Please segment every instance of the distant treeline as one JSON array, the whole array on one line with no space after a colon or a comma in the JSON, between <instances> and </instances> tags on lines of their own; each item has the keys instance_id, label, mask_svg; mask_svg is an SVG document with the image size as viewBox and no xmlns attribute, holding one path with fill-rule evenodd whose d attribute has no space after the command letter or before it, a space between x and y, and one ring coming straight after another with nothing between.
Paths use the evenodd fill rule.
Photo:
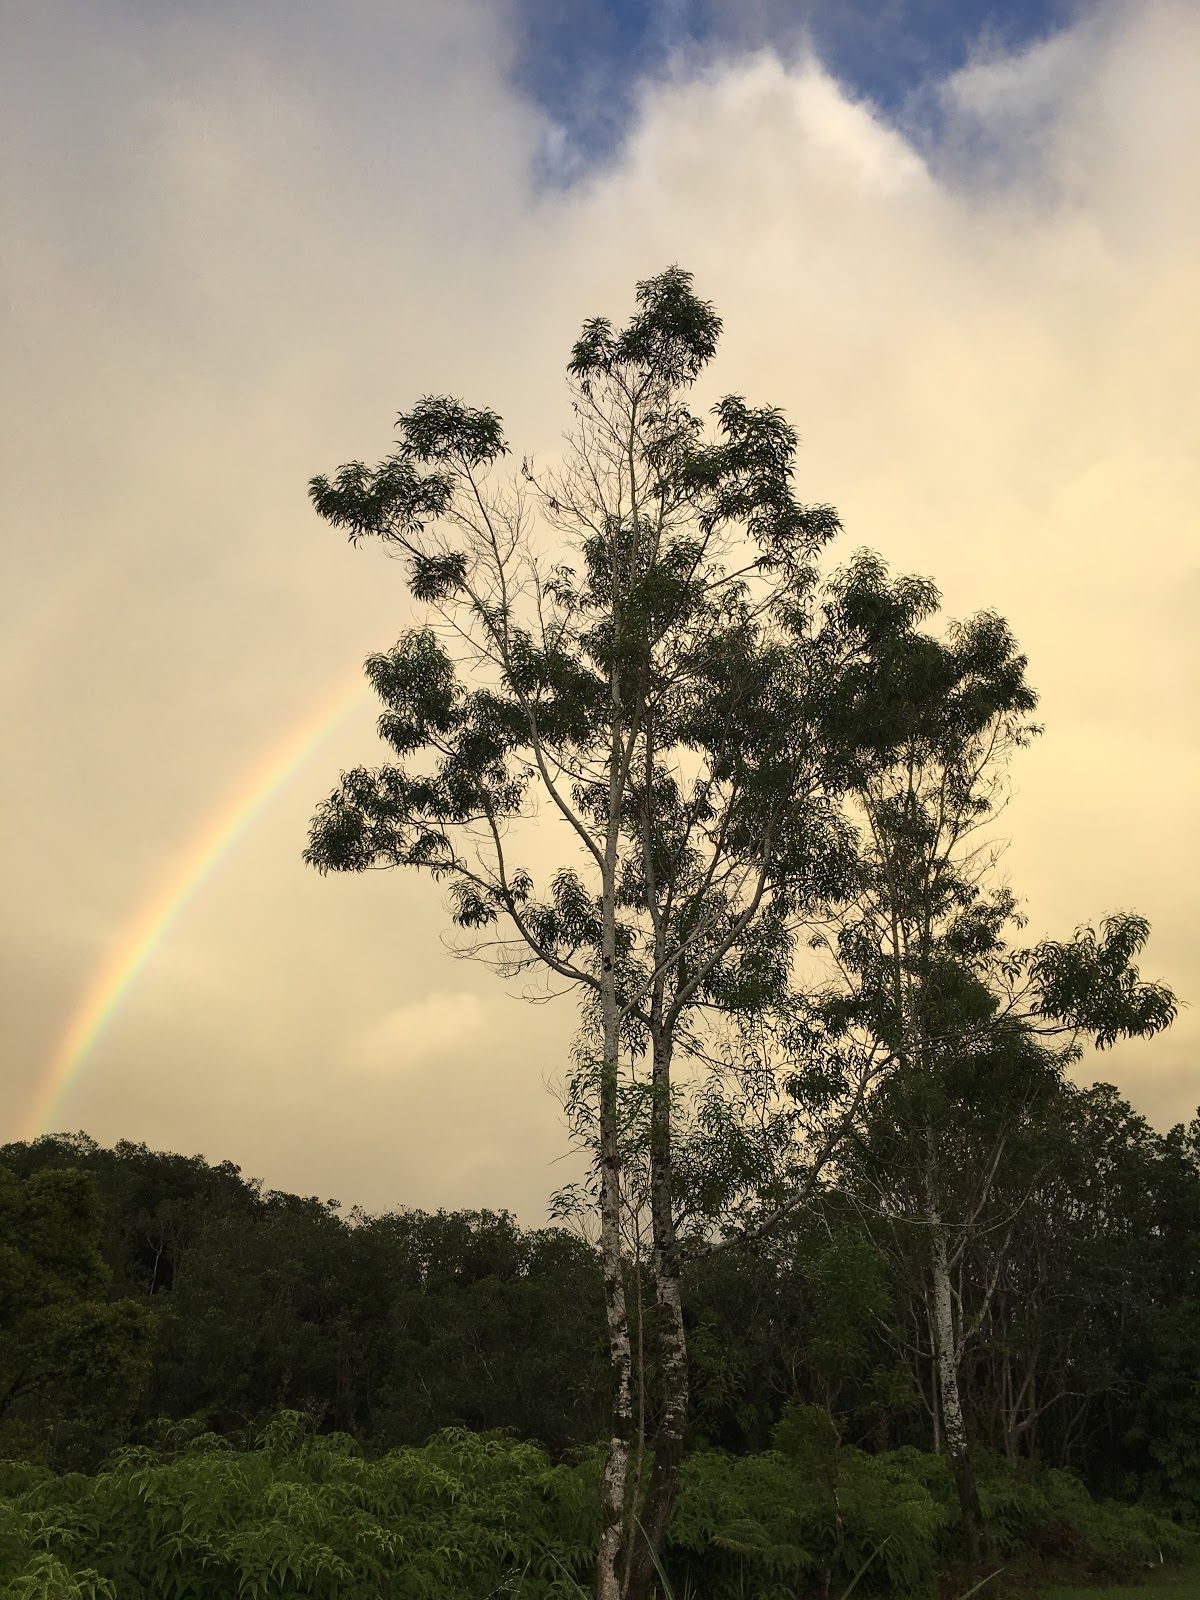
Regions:
<instances>
[{"instance_id":1,"label":"distant treeline","mask_svg":"<svg viewBox=\"0 0 1200 1600\"><path fill-rule=\"evenodd\" d=\"M195 1418L214 1432L245 1441L279 1407L307 1414L320 1432L346 1432L370 1453L421 1442L445 1427L509 1431L561 1457L604 1436L607 1397L603 1291L595 1249L563 1228L523 1229L505 1212L342 1211L335 1203L267 1190L234 1167L123 1142L108 1150L79 1133L0 1148L0 1454L90 1470L116 1445L159 1438L164 1422ZM1109 1086L1063 1090L1027 1132L1011 1210L992 1204L1004 1240L972 1236L957 1273L964 1326L979 1326L962 1368L973 1437L994 1454L1073 1468L1094 1492L1141 1498L1189 1519L1200 1500L1200 1121L1160 1135ZM740 1455L770 1448L784 1416L811 1415L843 1444L871 1451L937 1446L920 1237L872 1212L869 1135L810 1206L764 1247L720 1249L687 1267L693 1441Z\"/></svg>"}]
</instances>

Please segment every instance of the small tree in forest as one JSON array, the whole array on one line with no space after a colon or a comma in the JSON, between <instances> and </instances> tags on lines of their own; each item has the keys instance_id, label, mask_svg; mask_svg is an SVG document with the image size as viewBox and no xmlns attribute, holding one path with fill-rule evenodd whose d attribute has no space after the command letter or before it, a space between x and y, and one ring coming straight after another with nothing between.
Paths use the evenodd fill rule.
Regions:
<instances>
[{"instance_id":1,"label":"small tree in forest","mask_svg":"<svg viewBox=\"0 0 1200 1600\"><path fill-rule=\"evenodd\" d=\"M573 990L596 1045L593 1075L601 1245L612 1370L612 1419L604 1476L597 1591L602 1600L646 1594L676 1489L689 1397L677 1239L672 1204L672 1083L677 1054L687 1051L710 1010L751 1016L786 1000L798 922L844 889L849 843L824 790L816 707L827 686L813 668L813 558L839 527L831 507L800 505L790 487L796 438L780 412L730 396L718 403L711 436L685 397L714 354L721 321L678 267L637 285L637 311L622 330L599 318L587 322L568 363L575 426L562 467L545 478L524 461L514 481L497 473L508 450L496 413L429 396L399 418L399 446L374 470L355 462L310 484L315 509L354 540L377 537L407 557L410 589L428 617L366 666L384 708L378 728L394 755L390 765L348 772L314 818L306 859L323 872L409 866L444 882L466 947L510 976L535 970ZM623 1060L648 1062L647 1162L660 1389L650 1482L639 1499L630 1494L631 1356L621 1245L620 1098ZM521 826L539 810L559 825L539 837L560 842L561 864L538 879Z\"/></svg>"},{"instance_id":2,"label":"small tree in forest","mask_svg":"<svg viewBox=\"0 0 1200 1600\"><path fill-rule=\"evenodd\" d=\"M103 1215L98 1191L87 1173L50 1167L22 1178L0 1165L0 1425L11 1432L6 1444L41 1449L57 1434L79 1432L82 1441L99 1437L130 1408L148 1371L154 1333L154 1317L142 1303L109 1299L111 1274L102 1256Z\"/></svg>"},{"instance_id":3,"label":"small tree in forest","mask_svg":"<svg viewBox=\"0 0 1200 1600\"><path fill-rule=\"evenodd\" d=\"M1115 916L1067 941L1015 947L1009 931L1022 925L1013 894L995 875L996 849L984 830L1004 801L1007 760L1039 731L1032 719L1037 699L1025 680L1026 663L1002 620L986 612L936 638L921 627L939 603L930 583L889 577L876 556L861 556L833 583L827 625L847 642L829 704L828 738L840 751L848 809L864 844L857 883L826 948L836 968L834 982L814 1006L810 1024L822 1034L880 1041L897 1068L875 1092L866 1139L847 1169L866 1179L878 1215L903 1237L921 1264L935 1384L931 1406L953 1468L969 1554L980 1554L981 1519L960 1388L962 1358L987 1314L1004 1256L1004 1232L992 1200L1024 1119L1053 1091L1089 1033L1101 1049L1120 1037L1152 1035L1172 1022L1177 1004L1169 988L1142 980L1133 962L1148 937L1148 925L1136 915ZM988 1278L967 1302L960 1279L970 1249L984 1233L991 1236Z\"/></svg>"}]
</instances>

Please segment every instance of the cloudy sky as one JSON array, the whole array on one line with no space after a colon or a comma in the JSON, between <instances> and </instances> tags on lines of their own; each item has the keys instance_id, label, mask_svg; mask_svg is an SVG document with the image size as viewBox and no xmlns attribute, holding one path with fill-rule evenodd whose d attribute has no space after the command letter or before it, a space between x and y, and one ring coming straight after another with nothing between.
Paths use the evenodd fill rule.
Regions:
<instances>
[{"instance_id":1,"label":"cloudy sky","mask_svg":"<svg viewBox=\"0 0 1200 1600\"><path fill-rule=\"evenodd\" d=\"M3 324L0 504L4 536L0 686L4 726L1 1139L50 1125L232 1159L270 1184L369 1205L507 1205L533 1220L564 1173L555 1081L572 1024L566 1007L533 1007L445 949L437 890L389 874L322 880L299 863L308 817L343 765L376 758L372 705L352 687L361 658L392 641L411 615L400 571L378 548L350 549L307 509L306 479L346 459L384 454L396 411L432 389L498 408L518 449L552 457L565 420L562 362L584 316L627 312L634 280L681 261L726 318L722 350L703 399L729 389L784 406L802 435L798 491L842 510L845 554L864 544L940 582L950 614L1000 609L1028 651L1048 733L1018 765L1006 865L1038 935L1134 906L1155 925L1145 970L1200 998L1196 914L1200 281L1200 7L1192 0L981 5L939 0L439 0L177 0L2 0ZM1168 1037L1087 1061L1161 1125L1193 1113L1200 1095L1199 1014L1191 1008Z\"/></svg>"}]
</instances>

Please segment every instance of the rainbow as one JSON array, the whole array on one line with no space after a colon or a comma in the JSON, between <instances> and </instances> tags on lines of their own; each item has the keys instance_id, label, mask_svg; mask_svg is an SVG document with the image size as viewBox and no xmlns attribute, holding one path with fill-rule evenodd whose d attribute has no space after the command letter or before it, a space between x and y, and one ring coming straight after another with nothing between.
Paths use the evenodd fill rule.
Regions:
<instances>
[{"instance_id":1,"label":"rainbow","mask_svg":"<svg viewBox=\"0 0 1200 1600\"><path fill-rule=\"evenodd\" d=\"M43 1131L118 1009L159 946L226 854L248 831L328 735L369 692L360 672L323 698L244 774L222 803L189 838L167 873L121 928L78 1001L35 1090L20 1137L32 1139Z\"/></svg>"}]
</instances>

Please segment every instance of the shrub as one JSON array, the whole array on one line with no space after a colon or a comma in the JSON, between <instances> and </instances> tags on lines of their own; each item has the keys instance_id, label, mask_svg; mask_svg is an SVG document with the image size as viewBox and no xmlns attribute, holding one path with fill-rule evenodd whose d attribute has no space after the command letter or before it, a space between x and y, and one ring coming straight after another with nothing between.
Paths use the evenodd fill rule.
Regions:
<instances>
[{"instance_id":1,"label":"shrub","mask_svg":"<svg viewBox=\"0 0 1200 1600\"><path fill-rule=\"evenodd\" d=\"M69 1475L35 1482L8 1502L0 1549L4 1594L102 1600L111 1584L123 1600L209 1600L318 1597L322 1600L431 1600L481 1600L514 1573L524 1574L526 1600L546 1600L571 1593L565 1575L586 1573L594 1544L595 1471L591 1464L555 1468L538 1446L458 1431L437 1436L424 1447L400 1450L369 1462L346 1435L314 1436L297 1415L285 1413L270 1423L250 1450L238 1451L213 1435L199 1435L175 1453L136 1447L120 1452L96 1476Z\"/></svg>"},{"instance_id":2,"label":"shrub","mask_svg":"<svg viewBox=\"0 0 1200 1600\"><path fill-rule=\"evenodd\" d=\"M1193 1543L1174 1523L1145 1507L1093 1499L1074 1473L1030 1463L1009 1464L995 1458L981 1458L979 1476L980 1495L986 1524L998 1555L1005 1559L1028 1553L1060 1561L1074 1559L1079 1563L1113 1576L1166 1560L1181 1560Z\"/></svg>"},{"instance_id":3,"label":"shrub","mask_svg":"<svg viewBox=\"0 0 1200 1600\"><path fill-rule=\"evenodd\" d=\"M828 1571L835 1592L840 1592L861 1572L857 1593L921 1597L932 1590L946 1511L900 1460L844 1448L839 1452L836 1499L830 1481L805 1458L778 1451L740 1458L707 1451L693 1456L684 1468L679 1502L668 1535L668 1567L705 1600L787 1600L819 1590ZM837 1507L843 1520L839 1538Z\"/></svg>"},{"instance_id":4,"label":"shrub","mask_svg":"<svg viewBox=\"0 0 1200 1600\"><path fill-rule=\"evenodd\" d=\"M155 1445L123 1449L94 1475L53 1473L25 1464L0 1464L0 1600L380 1600L478 1600L505 1595L528 1600L575 1600L588 1589L598 1525L599 1452L556 1465L539 1446L500 1435L453 1430L370 1460L346 1434L317 1435L297 1413L276 1416L244 1449L193 1426L171 1425ZM805 1600L825 1587L840 1595L857 1576L856 1596L926 1600L956 1546L955 1496L945 1462L909 1448L873 1456L844 1446L808 1412L797 1410L778 1428L779 1449L745 1457L702 1449L687 1461L664 1557L676 1594L713 1600ZM1002 1560L1050 1548L1116 1572L1182 1554L1189 1537L1148 1509L1094 1502L1071 1474L981 1459L979 1475L985 1512Z\"/></svg>"}]
</instances>

